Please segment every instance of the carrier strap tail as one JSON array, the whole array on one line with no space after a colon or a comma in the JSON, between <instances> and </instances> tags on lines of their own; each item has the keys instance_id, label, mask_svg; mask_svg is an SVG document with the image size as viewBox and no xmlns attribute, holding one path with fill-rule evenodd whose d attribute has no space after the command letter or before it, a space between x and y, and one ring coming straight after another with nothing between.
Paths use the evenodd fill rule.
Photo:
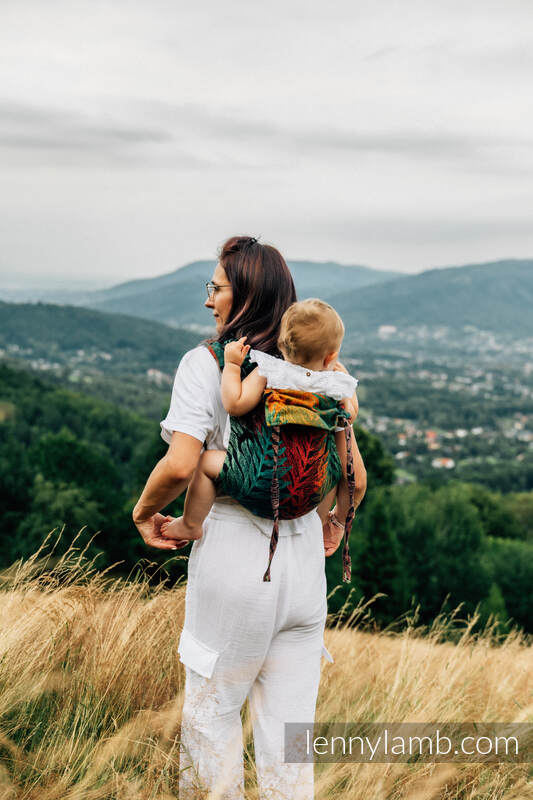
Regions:
<instances>
[{"instance_id":1,"label":"carrier strap tail","mask_svg":"<svg viewBox=\"0 0 533 800\"><path fill-rule=\"evenodd\" d=\"M351 582L351 561L349 549L349 538L355 511L354 498L355 500L355 483L354 464L352 442L352 429L349 420L345 419L344 422L345 426L346 450L347 454L346 463L346 468L349 498L349 507L345 523L344 541L342 557L343 559L343 582Z\"/></svg>"},{"instance_id":2,"label":"carrier strap tail","mask_svg":"<svg viewBox=\"0 0 533 800\"><path fill-rule=\"evenodd\" d=\"M263 582L268 582L271 580L270 571L271 563L277 546L279 534L279 502L280 498L279 491L279 484L277 468L278 468L278 462L280 439L280 430L279 426L273 426L271 430L271 435L273 454L273 466L271 488L271 498L274 523L270 540L269 557L267 569L263 577Z\"/></svg>"}]
</instances>

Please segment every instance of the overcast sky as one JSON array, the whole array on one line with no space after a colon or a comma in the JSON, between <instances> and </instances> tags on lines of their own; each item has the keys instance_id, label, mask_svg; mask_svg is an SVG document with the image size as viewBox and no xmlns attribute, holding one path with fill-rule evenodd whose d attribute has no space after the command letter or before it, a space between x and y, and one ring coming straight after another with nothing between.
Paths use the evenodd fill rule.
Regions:
<instances>
[{"instance_id":1,"label":"overcast sky","mask_svg":"<svg viewBox=\"0 0 533 800\"><path fill-rule=\"evenodd\" d=\"M439 0L344 0L328 3L305 0L240 1L113 0L0 0L0 265L3 283L13 284L29 275L83 279L94 274L103 284L164 273L194 259L214 257L217 248L228 235L247 232L279 247L288 259L333 260L407 272L507 257L533 257L533 103L533 33L530 0Z\"/></svg>"}]
</instances>

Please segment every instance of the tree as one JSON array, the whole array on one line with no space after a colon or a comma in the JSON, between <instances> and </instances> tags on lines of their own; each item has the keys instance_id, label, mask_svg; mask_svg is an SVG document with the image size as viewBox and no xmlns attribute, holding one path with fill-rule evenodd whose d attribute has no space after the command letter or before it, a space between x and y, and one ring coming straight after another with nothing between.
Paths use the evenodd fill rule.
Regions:
<instances>
[{"instance_id":1,"label":"tree","mask_svg":"<svg viewBox=\"0 0 533 800\"><path fill-rule=\"evenodd\" d=\"M387 486L392 484L394 480L394 462L391 456L386 452L380 439L359 426L354 426L354 430L356 438L367 472L367 481L369 487Z\"/></svg>"},{"instance_id":2,"label":"tree","mask_svg":"<svg viewBox=\"0 0 533 800\"><path fill-rule=\"evenodd\" d=\"M498 584L494 581L490 587L488 595L482 602L479 609L482 624L488 623L491 617L497 622L497 631L504 634L509 631L509 623L505 600Z\"/></svg>"},{"instance_id":3,"label":"tree","mask_svg":"<svg viewBox=\"0 0 533 800\"><path fill-rule=\"evenodd\" d=\"M83 547L94 533L101 528L103 520L96 501L92 500L88 492L74 484L56 483L46 480L39 472L35 478L32 491L33 501L30 509L18 527L16 533L9 541L10 545L8 557L11 562L21 557L26 558L37 551L49 532L55 529L59 532L64 527L64 534L57 548L58 553L64 552L81 529L86 528L78 543ZM104 549L94 544L89 554L93 555Z\"/></svg>"},{"instance_id":4,"label":"tree","mask_svg":"<svg viewBox=\"0 0 533 800\"><path fill-rule=\"evenodd\" d=\"M356 544L355 569L355 582L360 593L368 599L379 592L388 595L375 602L374 613L380 621L388 623L405 611L406 603L406 588L405 575L401 559L397 540L391 523L390 510L391 493L387 490L382 489L373 492L369 497L364 513L364 528Z\"/></svg>"},{"instance_id":5,"label":"tree","mask_svg":"<svg viewBox=\"0 0 533 800\"><path fill-rule=\"evenodd\" d=\"M420 606L420 613L422 621L430 621L440 610L443 598L440 592L438 563L439 559L436 536L438 526L433 501L434 493L428 487L415 484L408 486L395 488L391 494L391 504L390 511L393 528L396 533L405 570L405 579L409 597Z\"/></svg>"},{"instance_id":6,"label":"tree","mask_svg":"<svg viewBox=\"0 0 533 800\"><path fill-rule=\"evenodd\" d=\"M507 495L505 499L508 510L515 518L520 530L520 538L527 540L533 543L533 492L527 493L519 493Z\"/></svg>"},{"instance_id":7,"label":"tree","mask_svg":"<svg viewBox=\"0 0 533 800\"><path fill-rule=\"evenodd\" d=\"M487 543L482 561L492 580L498 584L504 599L507 612L511 619L529 631L533 631L533 543L489 537Z\"/></svg>"},{"instance_id":8,"label":"tree","mask_svg":"<svg viewBox=\"0 0 533 800\"><path fill-rule=\"evenodd\" d=\"M471 502L477 510L486 535L504 538L521 538L522 532L518 519L501 493L495 493L482 486L472 485L470 489Z\"/></svg>"},{"instance_id":9,"label":"tree","mask_svg":"<svg viewBox=\"0 0 533 800\"><path fill-rule=\"evenodd\" d=\"M49 481L57 483L71 483L83 488L108 515L114 514L121 504L121 483L118 471L115 466L108 448L96 442L89 443L79 438L66 428L57 433L46 433L39 440L35 449L35 460L42 475Z\"/></svg>"},{"instance_id":10,"label":"tree","mask_svg":"<svg viewBox=\"0 0 533 800\"><path fill-rule=\"evenodd\" d=\"M472 613L477 605L488 593L490 585L489 577L481 562L481 556L484 544L483 527L477 510L471 502L469 487L461 484L452 484L436 491L433 499L436 515L436 545L438 552L437 570L438 584L437 592L443 600L449 594L448 608L452 609L463 602L467 613Z\"/></svg>"}]
</instances>

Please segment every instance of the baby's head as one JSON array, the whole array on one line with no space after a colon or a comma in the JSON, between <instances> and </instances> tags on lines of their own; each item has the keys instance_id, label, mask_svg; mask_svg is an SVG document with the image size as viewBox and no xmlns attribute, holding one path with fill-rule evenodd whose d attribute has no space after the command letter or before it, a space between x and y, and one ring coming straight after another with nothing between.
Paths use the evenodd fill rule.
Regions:
<instances>
[{"instance_id":1,"label":"baby's head","mask_svg":"<svg viewBox=\"0 0 533 800\"><path fill-rule=\"evenodd\" d=\"M287 361L319 371L333 368L339 352L344 334L344 325L338 313L327 303L319 299L312 298L293 303L285 312L281 320L278 347Z\"/></svg>"}]
</instances>

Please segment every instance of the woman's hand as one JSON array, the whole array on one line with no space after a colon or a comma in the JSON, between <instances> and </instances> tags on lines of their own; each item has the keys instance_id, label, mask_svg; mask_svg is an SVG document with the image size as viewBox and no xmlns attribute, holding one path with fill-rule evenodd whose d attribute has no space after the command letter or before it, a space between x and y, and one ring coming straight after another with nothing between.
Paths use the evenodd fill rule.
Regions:
<instances>
[{"instance_id":1,"label":"woman's hand","mask_svg":"<svg viewBox=\"0 0 533 800\"><path fill-rule=\"evenodd\" d=\"M350 415L349 422L353 425L358 413L358 402L355 394L352 398L343 398L343 399L340 405Z\"/></svg>"},{"instance_id":2,"label":"woman's hand","mask_svg":"<svg viewBox=\"0 0 533 800\"><path fill-rule=\"evenodd\" d=\"M244 336L237 341L228 343L224 349L224 364L234 364L240 367L242 364L251 346L245 344L246 336Z\"/></svg>"},{"instance_id":3,"label":"woman's hand","mask_svg":"<svg viewBox=\"0 0 533 800\"><path fill-rule=\"evenodd\" d=\"M325 557L330 557L338 548L344 537L344 527L333 521L334 517L334 512L330 511L323 526L323 536Z\"/></svg>"},{"instance_id":4,"label":"woman's hand","mask_svg":"<svg viewBox=\"0 0 533 800\"><path fill-rule=\"evenodd\" d=\"M353 398L343 398L341 406L350 414L350 422L352 425L358 415L359 407L356 391L352 397ZM341 362L336 361L333 367L333 371L339 371L349 375L350 374Z\"/></svg>"},{"instance_id":5,"label":"woman's hand","mask_svg":"<svg viewBox=\"0 0 533 800\"><path fill-rule=\"evenodd\" d=\"M202 447L202 442L190 435L175 431L172 435L170 446L165 456L156 464L132 513L133 522L146 544L157 549L168 550L178 549L177 543L164 538L160 530L163 522L168 519L157 511L167 506L186 489L198 462Z\"/></svg>"},{"instance_id":6,"label":"woman's hand","mask_svg":"<svg viewBox=\"0 0 533 800\"><path fill-rule=\"evenodd\" d=\"M166 539L161 533L161 524L169 519L160 513L157 513L145 520L135 520L136 527L144 541L148 546L164 550L175 550L188 544L188 542L182 543L179 541Z\"/></svg>"}]
</instances>

